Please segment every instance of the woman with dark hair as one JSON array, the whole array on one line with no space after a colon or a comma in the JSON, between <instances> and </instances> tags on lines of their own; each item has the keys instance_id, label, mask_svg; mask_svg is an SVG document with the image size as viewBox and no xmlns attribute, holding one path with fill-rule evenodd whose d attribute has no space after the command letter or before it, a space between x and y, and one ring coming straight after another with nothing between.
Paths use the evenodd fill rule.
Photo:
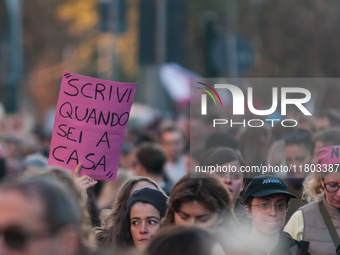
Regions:
<instances>
[{"instance_id":1,"label":"woman with dark hair","mask_svg":"<svg viewBox=\"0 0 340 255\"><path fill-rule=\"evenodd\" d=\"M95 235L98 242L99 246L106 247L110 247L114 246L119 247L123 247L126 241L124 237L119 233L123 227L123 221L127 206L127 202L129 198L133 191L147 187L156 189L160 189L156 183L150 179L146 177L136 177L126 181L120 189L110 214L107 218L102 220L102 226L94 229Z\"/></svg>"},{"instance_id":2,"label":"woman with dark hair","mask_svg":"<svg viewBox=\"0 0 340 255\"><path fill-rule=\"evenodd\" d=\"M167 202L168 198L162 191L147 187L142 189L134 191L127 202L127 209L124 215L124 220L122 229L120 229L120 234L125 241L120 248L128 248L134 245L139 250L144 250L153 236L156 234L160 227L161 221L165 214L167 207Z\"/></svg>"},{"instance_id":3,"label":"woman with dark hair","mask_svg":"<svg viewBox=\"0 0 340 255\"><path fill-rule=\"evenodd\" d=\"M212 235L205 231L201 229L197 228L189 228L178 226L173 226L159 233L150 243L146 251L146 255L210 255L226 255L222 248L220 244L216 241Z\"/></svg>"},{"instance_id":4,"label":"woman with dark hair","mask_svg":"<svg viewBox=\"0 0 340 255\"><path fill-rule=\"evenodd\" d=\"M265 125L260 127L249 127L245 129L240 136L239 140L240 150L244 158L248 165L253 166L258 166L266 164L266 158L270 144L271 138L271 134L270 129L268 125Z\"/></svg>"},{"instance_id":5,"label":"woman with dark hair","mask_svg":"<svg viewBox=\"0 0 340 255\"><path fill-rule=\"evenodd\" d=\"M286 161L288 166L295 166L291 169L295 169L299 170L301 165L302 167L306 164L310 164L312 161L314 153L314 144L312 136L309 131L302 129L298 129L297 131L291 134L286 134L282 136L285 142L285 151ZM292 171L292 178L298 178L301 180L306 176L307 172L304 171Z\"/></svg>"},{"instance_id":6,"label":"woman with dark hair","mask_svg":"<svg viewBox=\"0 0 340 255\"><path fill-rule=\"evenodd\" d=\"M223 223L227 226L231 226L235 219L232 207L232 199L226 187L220 179L216 175L212 175L205 173L201 173L199 178L191 178L189 173L187 174L180 179L173 187L170 194L168 205L168 209L164 223L165 226L173 225L192 226L198 226L215 232L219 226Z\"/></svg>"},{"instance_id":7,"label":"woman with dark hair","mask_svg":"<svg viewBox=\"0 0 340 255\"><path fill-rule=\"evenodd\" d=\"M213 148L205 152L202 156L200 162L200 166L204 167L219 166L220 168L216 167L214 173L221 178L224 183L228 189L230 193L232 198L232 202L235 214L239 222L242 223L249 222L244 209L244 205L242 203L239 199L239 196L242 191L244 187L245 180L243 172L241 172L241 166L245 166L243 158L235 151L229 148L218 147L220 148Z\"/></svg>"},{"instance_id":8,"label":"woman with dark hair","mask_svg":"<svg viewBox=\"0 0 340 255\"><path fill-rule=\"evenodd\" d=\"M301 199L302 197L302 184L306 175L308 172L304 170L306 165L310 166L312 162L314 151L314 144L311 133L303 129L297 129L294 133L290 134L282 135L285 142L285 152L286 162L288 166L292 171L288 172L286 176L285 180L288 186L288 191L289 191L299 198L290 202L290 207L288 210L286 215L287 219L301 206L305 204Z\"/></svg>"}]
</instances>

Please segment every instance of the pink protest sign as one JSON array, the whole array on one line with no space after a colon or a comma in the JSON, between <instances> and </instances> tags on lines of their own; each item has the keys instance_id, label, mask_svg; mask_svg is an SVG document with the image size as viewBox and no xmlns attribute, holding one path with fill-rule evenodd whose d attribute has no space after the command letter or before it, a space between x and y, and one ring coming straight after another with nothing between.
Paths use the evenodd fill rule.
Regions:
<instances>
[{"instance_id":1,"label":"pink protest sign","mask_svg":"<svg viewBox=\"0 0 340 255\"><path fill-rule=\"evenodd\" d=\"M55 121L53 131L48 164L51 166L59 166L74 171L78 163L82 163L82 167L80 171L80 176L84 175L88 175L97 180L115 180L121 151L125 136L131 108L135 94L137 83L123 83L103 80L71 73L64 72L57 105Z\"/></svg>"}]
</instances>

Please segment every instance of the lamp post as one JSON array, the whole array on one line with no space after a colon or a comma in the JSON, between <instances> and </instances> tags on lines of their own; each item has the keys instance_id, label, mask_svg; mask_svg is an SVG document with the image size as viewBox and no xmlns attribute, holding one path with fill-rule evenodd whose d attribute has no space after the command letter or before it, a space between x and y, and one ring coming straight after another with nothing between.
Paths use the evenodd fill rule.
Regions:
<instances>
[{"instance_id":1,"label":"lamp post","mask_svg":"<svg viewBox=\"0 0 340 255\"><path fill-rule=\"evenodd\" d=\"M9 21L9 30L10 52L10 56L9 73L6 77L4 83L4 104L7 112L11 113L16 111L18 107L18 88L22 78L23 72L23 60L22 37L22 25L21 4L21 0L5 0L4 2L8 13Z\"/></svg>"}]
</instances>

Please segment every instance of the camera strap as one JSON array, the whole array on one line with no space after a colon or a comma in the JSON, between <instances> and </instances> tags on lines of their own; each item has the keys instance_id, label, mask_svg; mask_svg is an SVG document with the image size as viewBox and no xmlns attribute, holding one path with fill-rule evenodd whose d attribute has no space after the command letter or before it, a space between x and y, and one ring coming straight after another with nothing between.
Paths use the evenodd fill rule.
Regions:
<instances>
[{"instance_id":1,"label":"camera strap","mask_svg":"<svg viewBox=\"0 0 340 255\"><path fill-rule=\"evenodd\" d=\"M334 244L336 248L338 247L340 243L340 239L338 234L332 221L330 216L323 203L323 201L320 201L319 204L319 208L322 215L325 223L332 238Z\"/></svg>"}]
</instances>

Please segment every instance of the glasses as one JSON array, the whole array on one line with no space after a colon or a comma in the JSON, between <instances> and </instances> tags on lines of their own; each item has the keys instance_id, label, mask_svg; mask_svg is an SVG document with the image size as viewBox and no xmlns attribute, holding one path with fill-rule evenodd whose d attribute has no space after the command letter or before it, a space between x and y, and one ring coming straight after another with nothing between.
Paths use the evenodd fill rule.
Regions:
<instances>
[{"instance_id":1,"label":"glasses","mask_svg":"<svg viewBox=\"0 0 340 255\"><path fill-rule=\"evenodd\" d=\"M334 193L338 191L340 187L340 185L339 185L336 183L327 183L323 182L325 188L327 192Z\"/></svg>"},{"instance_id":2,"label":"glasses","mask_svg":"<svg viewBox=\"0 0 340 255\"><path fill-rule=\"evenodd\" d=\"M50 234L53 234L49 231L39 231L41 232L35 231L36 232L31 231L27 231L19 227L9 227L2 230L0 230L0 235L4 235L3 236L4 241L7 246L7 247L11 248L15 250L23 250L31 240L36 239L44 238L52 235Z\"/></svg>"},{"instance_id":3,"label":"glasses","mask_svg":"<svg viewBox=\"0 0 340 255\"><path fill-rule=\"evenodd\" d=\"M281 203L281 202L274 205L269 204L271 203L266 202L262 202L257 205L251 205L254 206L258 206L260 212L264 213L268 213L269 212L271 207L274 206L277 213L285 213L288 208L287 204L285 203Z\"/></svg>"}]
</instances>

